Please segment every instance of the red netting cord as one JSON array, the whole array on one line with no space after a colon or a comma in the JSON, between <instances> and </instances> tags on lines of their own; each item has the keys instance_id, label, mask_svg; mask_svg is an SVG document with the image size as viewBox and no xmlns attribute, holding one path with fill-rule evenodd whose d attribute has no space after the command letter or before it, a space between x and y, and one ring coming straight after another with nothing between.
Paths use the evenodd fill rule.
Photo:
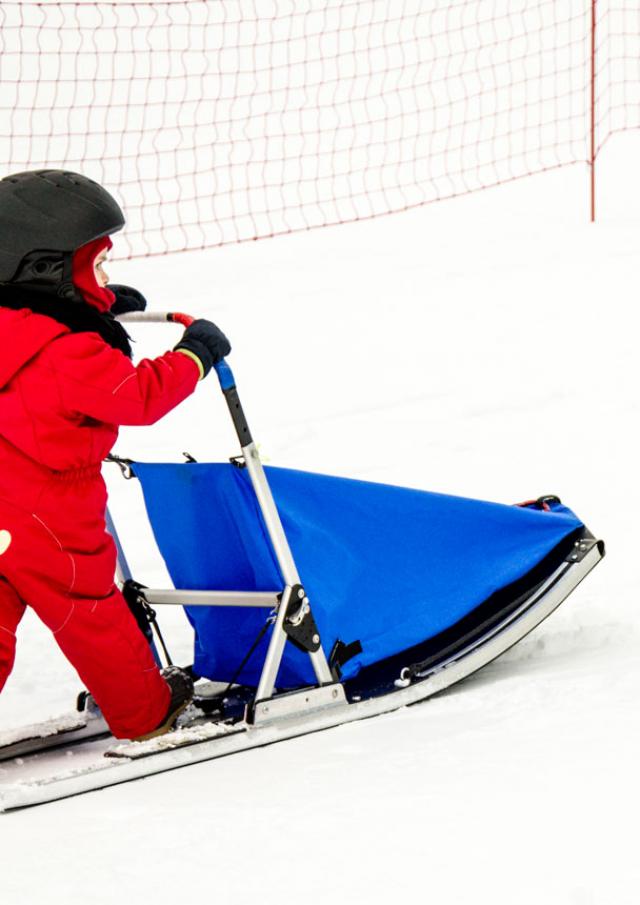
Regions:
<instances>
[{"instance_id":1,"label":"red netting cord","mask_svg":"<svg viewBox=\"0 0 640 905\"><path fill-rule=\"evenodd\" d=\"M118 256L138 256L209 247L380 216L499 185L532 174L580 163L590 168L592 218L595 214L595 163L611 134L640 126L640 6L637 0L410 0L188 0L93 2L4 0L0 6L0 173L50 166L80 170L110 188L123 204L129 220Z\"/></svg>"}]
</instances>

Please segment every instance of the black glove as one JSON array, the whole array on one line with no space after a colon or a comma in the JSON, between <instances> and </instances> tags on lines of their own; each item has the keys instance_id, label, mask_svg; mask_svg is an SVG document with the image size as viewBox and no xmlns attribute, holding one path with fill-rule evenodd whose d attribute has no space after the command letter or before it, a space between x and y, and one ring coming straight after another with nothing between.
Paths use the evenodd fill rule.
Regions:
<instances>
[{"instance_id":1,"label":"black glove","mask_svg":"<svg viewBox=\"0 0 640 905\"><path fill-rule=\"evenodd\" d=\"M106 288L112 291L116 297L110 311L115 316L145 310L147 305L146 299L139 291L129 286L116 284L108 284Z\"/></svg>"},{"instance_id":2,"label":"black glove","mask_svg":"<svg viewBox=\"0 0 640 905\"><path fill-rule=\"evenodd\" d=\"M204 371L203 376L207 375L211 368L230 353L231 347L227 338L215 324L205 319L197 319L186 329L180 342L175 346L174 351L182 349L196 356L201 363Z\"/></svg>"}]
</instances>

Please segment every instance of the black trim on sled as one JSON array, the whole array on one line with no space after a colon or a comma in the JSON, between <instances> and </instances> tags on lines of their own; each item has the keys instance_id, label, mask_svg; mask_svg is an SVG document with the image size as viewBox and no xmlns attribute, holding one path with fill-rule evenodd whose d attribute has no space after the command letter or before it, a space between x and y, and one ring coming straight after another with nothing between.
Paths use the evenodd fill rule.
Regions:
<instances>
[{"instance_id":1,"label":"black trim on sled","mask_svg":"<svg viewBox=\"0 0 640 905\"><path fill-rule=\"evenodd\" d=\"M350 700L375 697L393 690L395 682L401 675L409 680L438 668L438 664L448 660L484 636L523 605L566 560L569 568L569 557L577 541L593 539L589 531L584 526L569 534L542 560L531 570L519 579L494 593L489 598L452 626L425 641L372 665L363 667L356 677L345 681L345 690Z\"/></svg>"}]
</instances>

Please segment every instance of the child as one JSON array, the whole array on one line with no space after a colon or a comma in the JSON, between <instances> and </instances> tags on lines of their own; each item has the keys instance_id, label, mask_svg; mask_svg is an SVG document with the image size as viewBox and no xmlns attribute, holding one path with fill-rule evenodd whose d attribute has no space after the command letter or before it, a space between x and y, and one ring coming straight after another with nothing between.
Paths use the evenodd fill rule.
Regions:
<instances>
[{"instance_id":1,"label":"child","mask_svg":"<svg viewBox=\"0 0 640 905\"><path fill-rule=\"evenodd\" d=\"M116 441L119 425L151 425L190 395L212 366L231 351L227 339L215 325L205 320L194 321L173 351L133 366L127 333L112 315L145 307L143 296L128 287L108 287L103 265L113 234L125 224L117 202L99 185L77 173L41 169L0 179L0 691L11 671L15 654L15 631L28 604L53 632L57 643L91 693L116 737L142 739L168 731L193 694L190 677L173 667L163 675L114 581L116 558L114 542L105 529L106 490L101 474L101 463Z\"/></svg>"}]
</instances>

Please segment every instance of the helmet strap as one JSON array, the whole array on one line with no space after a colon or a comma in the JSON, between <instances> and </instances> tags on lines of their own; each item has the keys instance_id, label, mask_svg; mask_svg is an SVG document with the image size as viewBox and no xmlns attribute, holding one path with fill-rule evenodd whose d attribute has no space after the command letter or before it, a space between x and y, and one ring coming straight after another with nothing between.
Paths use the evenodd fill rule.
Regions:
<instances>
[{"instance_id":1,"label":"helmet strap","mask_svg":"<svg viewBox=\"0 0 640 905\"><path fill-rule=\"evenodd\" d=\"M72 277L73 253L64 253L62 261L63 265L62 274L62 278L56 290L57 296L71 301L78 302L84 301L77 290L73 283Z\"/></svg>"}]
</instances>

